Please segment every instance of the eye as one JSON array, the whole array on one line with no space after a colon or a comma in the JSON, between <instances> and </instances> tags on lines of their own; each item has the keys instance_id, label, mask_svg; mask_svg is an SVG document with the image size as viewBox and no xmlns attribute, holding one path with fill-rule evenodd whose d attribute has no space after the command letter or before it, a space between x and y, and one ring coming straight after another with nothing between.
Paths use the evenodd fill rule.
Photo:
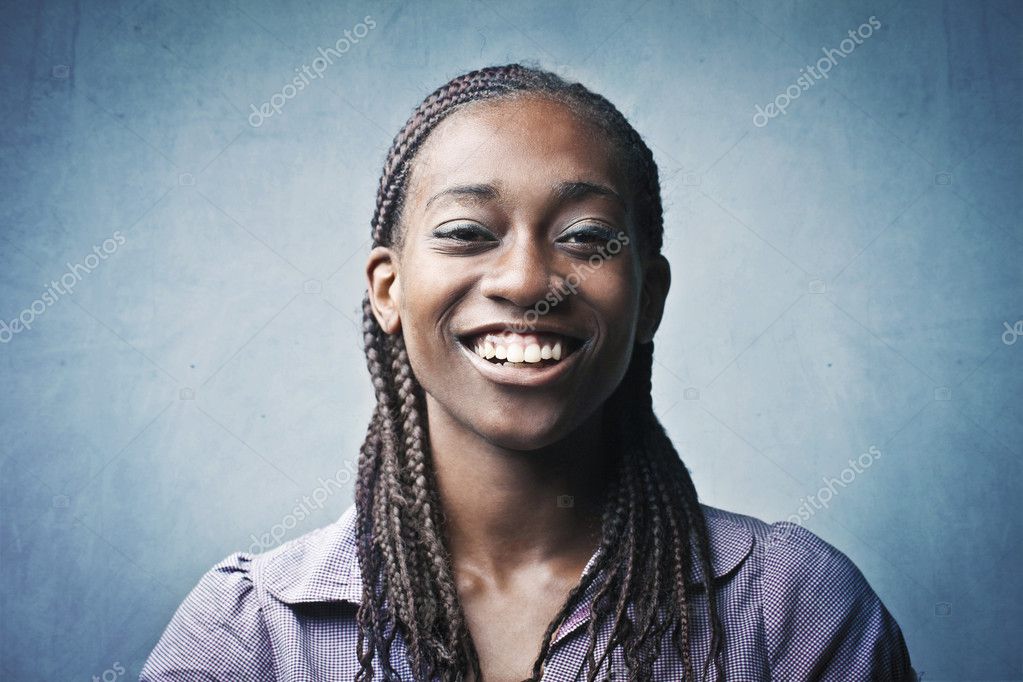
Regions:
<instances>
[{"instance_id":1,"label":"eye","mask_svg":"<svg viewBox=\"0 0 1023 682\"><path fill-rule=\"evenodd\" d=\"M453 223L441 225L434 229L431 235L432 248L439 253L455 256L464 255L474 255L488 250L496 245L500 241L492 232L478 223L464 222L453 222Z\"/></svg>"},{"instance_id":2,"label":"eye","mask_svg":"<svg viewBox=\"0 0 1023 682\"><path fill-rule=\"evenodd\" d=\"M487 242L496 241L497 239L492 233L485 228L477 224L469 223L459 223L449 226L443 226L439 227L433 231L433 236L442 239L448 239L458 242Z\"/></svg>"},{"instance_id":3,"label":"eye","mask_svg":"<svg viewBox=\"0 0 1023 682\"><path fill-rule=\"evenodd\" d=\"M584 224L572 228L564 233L558 240L561 243L583 245L592 245L605 244L612 239L614 235L609 228L598 224Z\"/></svg>"}]
</instances>

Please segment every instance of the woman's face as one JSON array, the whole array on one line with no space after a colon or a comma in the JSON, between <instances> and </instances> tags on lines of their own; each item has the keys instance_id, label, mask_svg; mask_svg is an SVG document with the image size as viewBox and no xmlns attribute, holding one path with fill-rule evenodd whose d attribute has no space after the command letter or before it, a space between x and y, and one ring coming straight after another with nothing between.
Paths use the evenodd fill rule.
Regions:
<instances>
[{"instance_id":1,"label":"woman's face","mask_svg":"<svg viewBox=\"0 0 1023 682\"><path fill-rule=\"evenodd\" d=\"M533 96L473 104L447 117L430 135L414 160L399 230L404 230L400 252L380 247L371 254L368 271L375 312L385 332L403 333L412 368L428 396L430 410L442 409L450 419L495 444L515 450L533 450L560 440L594 414L623 378L636 340L649 341L659 320L668 284L667 264L662 257L641 260L628 178L605 134L561 104Z\"/></svg>"}]
</instances>

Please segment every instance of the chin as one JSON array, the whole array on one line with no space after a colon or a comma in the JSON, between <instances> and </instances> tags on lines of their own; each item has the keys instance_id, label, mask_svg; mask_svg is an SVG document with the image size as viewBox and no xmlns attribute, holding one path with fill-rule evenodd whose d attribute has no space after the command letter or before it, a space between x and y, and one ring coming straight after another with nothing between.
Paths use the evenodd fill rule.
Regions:
<instances>
[{"instance_id":1,"label":"chin","mask_svg":"<svg viewBox=\"0 0 1023 682\"><path fill-rule=\"evenodd\" d=\"M552 417L549 412L541 415L520 414L515 418L509 418L508 414L478 416L473 419L474 430L483 438L497 446L511 450L526 451L538 450L553 444L566 437L572 430L573 425L563 418Z\"/></svg>"}]
</instances>

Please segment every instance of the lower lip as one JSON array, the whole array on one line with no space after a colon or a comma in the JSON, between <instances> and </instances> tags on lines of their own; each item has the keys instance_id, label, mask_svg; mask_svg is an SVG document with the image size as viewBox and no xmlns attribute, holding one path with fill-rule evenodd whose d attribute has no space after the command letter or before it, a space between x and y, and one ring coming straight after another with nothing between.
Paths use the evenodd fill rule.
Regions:
<instances>
[{"instance_id":1,"label":"lower lip","mask_svg":"<svg viewBox=\"0 0 1023 682\"><path fill-rule=\"evenodd\" d=\"M512 386L529 387L538 387L553 384L562 378L575 364L585 344L555 364L551 365L532 367L530 363L521 363L527 366L513 366L509 367L492 363L482 358L463 344L456 341L459 348L485 377L496 383Z\"/></svg>"}]
</instances>

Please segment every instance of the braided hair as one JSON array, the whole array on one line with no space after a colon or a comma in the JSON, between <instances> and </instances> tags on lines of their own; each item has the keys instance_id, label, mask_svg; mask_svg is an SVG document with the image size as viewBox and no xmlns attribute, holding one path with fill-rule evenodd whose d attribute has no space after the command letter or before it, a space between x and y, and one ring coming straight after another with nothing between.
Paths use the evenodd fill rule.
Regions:
<instances>
[{"instance_id":1,"label":"braided hair","mask_svg":"<svg viewBox=\"0 0 1023 682\"><path fill-rule=\"evenodd\" d=\"M696 680L690 645L691 601L685 581L692 565L702 576L711 631L709 655L703 663L701 679L706 679L712 658L717 662L723 649L722 628L715 604L708 533L691 477L653 411L651 392L653 342L635 345L626 375L605 404L608 433L616 458L603 509L601 539L594 570L585 573L547 629L529 680L539 680L555 634L593 584L592 616L587 627L589 680L595 680L610 652L620 646L631 679L647 680L667 633L683 663L685 680ZM386 334L375 320L368 294L363 301L363 332L367 363L377 401L360 454L356 491L358 554L363 576L363 598L357 613L359 680L374 679L373 657L380 658L384 680L399 679L391 663L391 645L400 631L407 645L410 664L416 679L466 680L470 669L475 680L482 680L478 657L456 589L451 559L445 541L444 518L431 463L424 393L412 370L402 334ZM537 67L510 64L476 70L454 78L424 99L395 137L386 158L371 225L373 245L401 249L401 210L413 161L430 132L449 114L474 102L530 95L557 101L600 128L620 152L631 180L639 244L645 254L659 254L664 235L657 165L647 145L619 111L603 96ZM598 623L611 622L610 641L596 661ZM634 619L625 612L632 603Z\"/></svg>"}]
</instances>

